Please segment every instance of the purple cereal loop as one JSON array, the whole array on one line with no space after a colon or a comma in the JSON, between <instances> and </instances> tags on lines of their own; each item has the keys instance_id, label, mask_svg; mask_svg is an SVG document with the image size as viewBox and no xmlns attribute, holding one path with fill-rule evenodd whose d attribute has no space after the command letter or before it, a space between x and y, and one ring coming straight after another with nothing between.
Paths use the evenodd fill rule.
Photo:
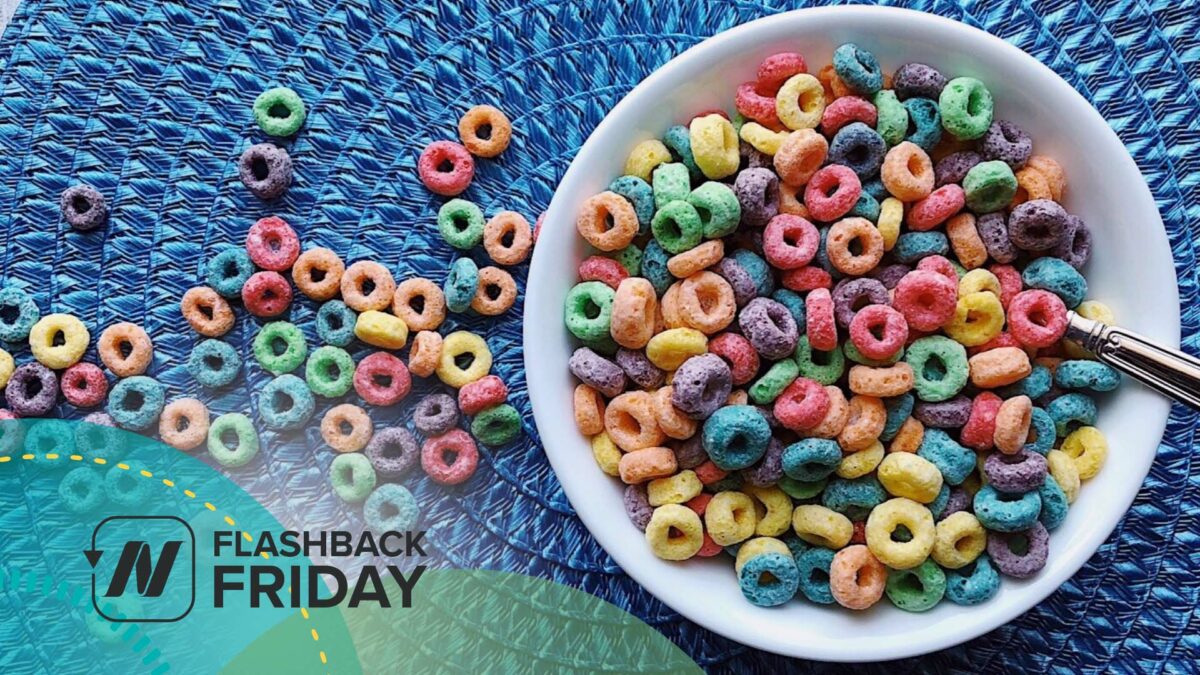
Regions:
<instances>
[{"instance_id":1,"label":"purple cereal loop","mask_svg":"<svg viewBox=\"0 0 1200 675\"><path fill-rule=\"evenodd\" d=\"M769 169L773 167L773 158L758 150L744 140L739 140L739 165L744 168L751 169L765 168Z\"/></svg>"},{"instance_id":2,"label":"purple cereal loop","mask_svg":"<svg viewBox=\"0 0 1200 675\"><path fill-rule=\"evenodd\" d=\"M626 378L623 370L615 363L607 359L586 347L579 347L570 358L568 364L571 373L584 383L596 389L609 398L615 397L624 391L626 386Z\"/></svg>"},{"instance_id":3,"label":"purple cereal loop","mask_svg":"<svg viewBox=\"0 0 1200 675\"><path fill-rule=\"evenodd\" d=\"M835 317L838 325L844 328L848 327L859 309L869 305L890 305L890 299L887 289L882 282L875 279L862 277L850 280L839 284L832 293Z\"/></svg>"},{"instance_id":4,"label":"purple cereal loop","mask_svg":"<svg viewBox=\"0 0 1200 675\"><path fill-rule=\"evenodd\" d=\"M689 438L675 443L673 448L678 468L682 470L692 469L709 460L709 456L703 447L701 434L697 434Z\"/></svg>"},{"instance_id":5,"label":"purple cereal loop","mask_svg":"<svg viewBox=\"0 0 1200 675\"><path fill-rule=\"evenodd\" d=\"M877 267L868 273L870 277L881 282L886 290L890 290L894 289L903 277L913 269L910 266L898 263Z\"/></svg>"},{"instance_id":6,"label":"purple cereal loop","mask_svg":"<svg viewBox=\"0 0 1200 675\"><path fill-rule=\"evenodd\" d=\"M729 283L733 291L737 306L741 307L757 297L757 284L747 271L733 257L725 257L716 264L712 269Z\"/></svg>"},{"instance_id":7,"label":"purple cereal loop","mask_svg":"<svg viewBox=\"0 0 1200 675\"><path fill-rule=\"evenodd\" d=\"M941 187L948 184L961 184L972 167L983 161L982 155L973 151L959 151L946 156L937 162L935 169L935 187Z\"/></svg>"},{"instance_id":8,"label":"purple cereal loop","mask_svg":"<svg viewBox=\"0 0 1200 675\"><path fill-rule=\"evenodd\" d=\"M970 512L973 498L960 486L951 487L950 495L945 506L940 514L936 518L937 521L941 521L953 514L959 512Z\"/></svg>"},{"instance_id":9,"label":"purple cereal loop","mask_svg":"<svg viewBox=\"0 0 1200 675\"><path fill-rule=\"evenodd\" d=\"M1048 557L1049 541L1049 534L1042 522L1035 522L1031 528L1022 532L1011 533L989 532L987 539L987 552L1001 573L1014 578L1027 578L1041 570L1044 566ZM1015 554L1008 542L1018 537L1024 537L1028 548L1024 554Z\"/></svg>"},{"instance_id":10,"label":"purple cereal loop","mask_svg":"<svg viewBox=\"0 0 1200 675\"><path fill-rule=\"evenodd\" d=\"M692 356L684 361L676 371L672 383L672 404L690 418L700 420L705 419L725 404L732 390L731 374L728 364L719 356L709 353Z\"/></svg>"},{"instance_id":11,"label":"purple cereal loop","mask_svg":"<svg viewBox=\"0 0 1200 675\"><path fill-rule=\"evenodd\" d=\"M654 510L649 503L647 493L647 487L643 484L628 485L624 492L623 501L626 512L631 522L640 530L644 531L650 520Z\"/></svg>"},{"instance_id":12,"label":"purple cereal loop","mask_svg":"<svg viewBox=\"0 0 1200 675\"><path fill-rule=\"evenodd\" d=\"M1068 215L1061 205L1049 199L1039 199L1025 202L1013 209L1008 219L1008 234L1013 244L1020 249L1037 252L1050 250L1059 245L1067 228Z\"/></svg>"},{"instance_id":13,"label":"purple cereal loop","mask_svg":"<svg viewBox=\"0 0 1200 675\"><path fill-rule=\"evenodd\" d=\"M652 363L643 351L620 348L617 353L615 359L617 364L634 384L643 389L657 389L665 380L665 372Z\"/></svg>"},{"instance_id":14,"label":"purple cereal loop","mask_svg":"<svg viewBox=\"0 0 1200 675\"><path fill-rule=\"evenodd\" d=\"M785 445L773 436L769 442L766 452L756 464L746 469L742 469L740 473L745 483L758 487L769 487L777 483L784 474L782 466L782 456Z\"/></svg>"},{"instance_id":15,"label":"purple cereal loop","mask_svg":"<svg viewBox=\"0 0 1200 675\"><path fill-rule=\"evenodd\" d=\"M18 367L13 371L5 388L5 394L10 410L19 417L43 417L52 410L57 400L58 384L57 377L53 371L39 363L31 362Z\"/></svg>"},{"instance_id":16,"label":"purple cereal loop","mask_svg":"<svg viewBox=\"0 0 1200 675\"><path fill-rule=\"evenodd\" d=\"M979 217L976 222L976 228L990 257L998 263L1007 264L1016 260L1017 251L1010 238L1005 218L1002 212L993 212Z\"/></svg>"},{"instance_id":17,"label":"purple cereal loop","mask_svg":"<svg viewBox=\"0 0 1200 675\"><path fill-rule=\"evenodd\" d=\"M1032 152L1032 140L1026 132L1014 123L1004 120L996 120L990 125L980 142L979 147L981 153L985 159L1004 161L1014 171L1024 167Z\"/></svg>"},{"instance_id":18,"label":"purple cereal loop","mask_svg":"<svg viewBox=\"0 0 1200 675\"><path fill-rule=\"evenodd\" d=\"M796 347L799 337L799 331L794 318L789 310L779 302L766 298L755 298L742 309L738 317L738 323L743 333L760 356L769 360L778 360L791 354Z\"/></svg>"},{"instance_id":19,"label":"purple cereal loop","mask_svg":"<svg viewBox=\"0 0 1200 675\"><path fill-rule=\"evenodd\" d=\"M765 168L748 168L738 173L733 188L741 208L741 223L751 227L764 227L771 218L778 214L778 178L772 170Z\"/></svg>"},{"instance_id":20,"label":"purple cereal loop","mask_svg":"<svg viewBox=\"0 0 1200 675\"><path fill-rule=\"evenodd\" d=\"M426 396L420 400L414 408L412 416L414 425L421 434L428 438L443 435L456 427L458 420L457 400L447 394L441 393L434 393Z\"/></svg>"},{"instance_id":21,"label":"purple cereal loop","mask_svg":"<svg viewBox=\"0 0 1200 675\"><path fill-rule=\"evenodd\" d=\"M758 405L760 406L755 406L767 421L770 428L774 430L781 428L781 425L775 416L774 413L773 405Z\"/></svg>"},{"instance_id":22,"label":"purple cereal loop","mask_svg":"<svg viewBox=\"0 0 1200 675\"><path fill-rule=\"evenodd\" d=\"M959 395L949 400L940 402L931 402L919 401L914 407L913 416L925 426L944 429L962 427L968 421L972 406L972 400L963 395Z\"/></svg>"},{"instance_id":23,"label":"purple cereal loop","mask_svg":"<svg viewBox=\"0 0 1200 675\"><path fill-rule=\"evenodd\" d=\"M408 429L401 427L388 427L375 430L371 440L364 449L364 453L379 476L385 478L399 478L409 471L420 459L420 448L416 438Z\"/></svg>"},{"instance_id":24,"label":"purple cereal loop","mask_svg":"<svg viewBox=\"0 0 1200 675\"><path fill-rule=\"evenodd\" d=\"M898 68L894 75L892 87L900 101L917 97L938 100L947 82L946 78L935 68L921 63L906 63Z\"/></svg>"},{"instance_id":25,"label":"purple cereal loop","mask_svg":"<svg viewBox=\"0 0 1200 675\"><path fill-rule=\"evenodd\" d=\"M1008 455L998 452L991 453L984 462L983 471L989 482L997 490L1004 493L1021 494L1037 488L1044 482L1048 466L1046 460L1041 454L1023 449L1016 454Z\"/></svg>"},{"instance_id":26,"label":"purple cereal loop","mask_svg":"<svg viewBox=\"0 0 1200 675\"><path fill-rule=\"evenodd\" d=\"M1052 255L1062 259L1076 269L1081 269L1086 263L1090 257L1092 242L1092 234L1090 229L1082 219L1077 216L1069 214L1066 227L1062 239L1053 251Z\"/></svg>"}]
</instances>

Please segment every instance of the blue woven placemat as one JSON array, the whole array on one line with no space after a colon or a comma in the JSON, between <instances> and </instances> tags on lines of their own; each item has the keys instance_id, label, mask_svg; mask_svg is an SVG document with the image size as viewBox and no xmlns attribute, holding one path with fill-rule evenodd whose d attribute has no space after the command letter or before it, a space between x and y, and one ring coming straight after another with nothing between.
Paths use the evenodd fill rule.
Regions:
<instances>
[{"instance_id":1,"label":"blue woven placemat","mask_svg":"<svg viewBox=\"0 0 1200 675\"><path fill-rule=\"evenodd\" d=\"M43 310L72 311L96 329L122 318L143 323L156 340L155 372L175 395L202 395L217 412L252 409L264 376L254 368L244 385L216 396L199 391L181 366L195 339L178 315L177 301L215 249L242 242L249 223L272 212L295 224L306 243L331 247L350 260L370 258L386 263L401 277L419 273L440 281L453 252L437 238L432 217L439 203L415 180L415 158L429 140L453 137L456 117L471 103L496 102L514 119L515 143L498 161L482 161L470 196L489 213L507 207L536 217L582 141L610 107L652 70L701 39L737 24L805 3L498 0L439 5L361 0L118 0L24 0L0 42L0 281L36 291ZM880 671L1188 671L1200 659L1199 544L1200 473L1190 463L1197 416L1176 406L1157 461L1130 514L1079 574L1040 606L1001 629L952 650L883 667ZM1123 139L1147 178L1171 236L1182 295L1184 347L1195 354L1200 346L1195 259L1200 205L1200 7L1191 0L916 2L891 3L930 11L987 29L1035 55L1092 101ZM412 478L443 563L518 570L582 588L633 612L657 627L706 667L750 672L823 668L756 652L708 632L674 614L621 572L575 518L532 434L522 442L487 454L477 478L452 491ZM329 494L323 472L331 458L313 431L307 436L266 436L269 457L235 477L288 523L318 527L359 518ZM268 208L238 184L234 160L248 144L261 140L248 111L255 95L274 83L294 87L310 106L307 126L291 146L298 176L283 201ZM519 305L499 323L467 318L462 325L486 333L515 405L529 414L522 374ZM58 215L57 195L77 179L96 185L110 200L113 215L104 233L73 234ZM248 356L254 325L244 318L229 339ZM299 302L292 319L310 326L314 308ZM377 423L396 422L403 412L376 411Z\"/></svg>"}]
</instances>

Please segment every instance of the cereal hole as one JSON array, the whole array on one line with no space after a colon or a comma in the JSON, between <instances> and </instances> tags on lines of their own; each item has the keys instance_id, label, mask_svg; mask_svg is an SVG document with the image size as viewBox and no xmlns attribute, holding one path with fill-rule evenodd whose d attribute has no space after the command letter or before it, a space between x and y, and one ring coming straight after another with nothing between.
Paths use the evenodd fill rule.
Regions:
<instances>
[{"instance_id":1,"label":"cereal hole","mask_svg":"<svg viewBox=\"0 0 1200 675\"><path fill-rule=\"evenodd\" d=\"M379 512L384 520L394 518L399 515L399 509L394 503L386 502L379 508Z\"/></svg>"},{"instance_id":2,"label":"cereal hole","mask_svg":"<svg viewBox=\"0 0 1200 675\"><path fill-rule=\"evenodd\" d=\"M204 318L211 321L214 317L214 310L212 306L206 304L204 305L197 305L197 309Z\"/></svg>"},{"instance_id":3,"label":"cereal hole","mask_svg":"<svg viewBox=\"0 0 1200 675\"><path fill-rule=\"evenodd\" d=\"M493 131L491 124L485 122L476 127L475 132L476 137L482 140L488 140L491 138Z\"/></svg>"},{"instance_id":4,"label":"cereal hole","mask_svg":"<svg viewBox=\"0 0 1200 675\"><path fill-rule=\"evenodd\" d=\"M269 166L264 158L260 156L255 156L251 161L251 173L256 180L262 181L268 178L270 174Z\"/></svg>"},{"instance_id":5,"label":"cereal hole","mask_svg":"<svg viewBox=\"0 0 1200 675\"><path fill-rule=\"evenodd\" d=\"M371 376L372 383L381 388L391 388L394 379L389 375L385 373L376 373Z\"/></svg>"},{"instance_id":6,"label":"cereal hole","mask_svg":"<svg viewBox=\"0 0 1200 675\"><path fill-rule=\"evenodd\" d=\"M190 428L191 422L189 418L185 415L181 415L176 418L174 426L176 432L181 433Z\"/></svg>"},{"instance_id":7,"label":"cereal hole","mask_svg":"<svg viewBox=\"0 0 1200 675\"><path fill-rule=\"evenodd\" d=\"M368 277L361 280L359 284L359 289L362 294L369 297L373 294L377 287L373 279Z\"/></svg>"},{"instance_id":8,"label":"cereal hole","mask_svg":"<svg viewBox=\"0 0 1200 675\"><path fill-rule=\"evenodd\" d=\"M456 463L459 456L458 449L448 448L441 448L440 457L443 464L448 467L452 467Z\"/></svg>"},{"instance_id":9,"label":"cereal hole","mask_svg":"<svg viewBox=\"0 0 1200 675\"><path fill-rule=\"evenodd\" d=\"M320 283L327 277L326 270L319 268L312 268L309 272L309 278L312 283Z\"/></svg>"},{"instance_id":10,"label":"cereal hole","mask_svg":"<svg viewBox=\"0 0 1200 675\"><path fill-rule=\"evenodd\" d=\"M140 391L132 390L127 392L121 403L123 409L130 411L137 411L142 409L145 404L145 397Z\"/></svg>"},{"instance_id":11,"label":"cereal hole","mask_svg":"<svg viewBox=\"0 0 1200 675\"><path fill-rule=\"evenodd\" d=\"M465 370L471 367L475 360L475 355L469 352L467 353L460 354L454 357L454 362L457 367L462 370Z\"/></svg>"},{"instance_id":12,"label":"cereal hole","mask_svg":"<svg viewBox=\"0 0 1200 675\"><path fill-rule=\"evenodd\" d=\"M7 323L15 322L20 317L20 312L17 306L10 304L0 305L0 321Z\"/></svg>"},{"instance_id":13,"label":"cereal hole","mask_svg":"<svg viewBox=\"0 0 1200 675\"><path fill-rule=\"evenodd\" d=\"M276 391L272 399L271 403L276 412L283 413L287 412L293 408L294 404L294 400L292 396L282 391Z\"/></svg>"},{"instance_id":14,"label":"cereal hole","mask_svg":"<svg viewBox=\"0 0 1200 675\"><path fill-rule=\"evenodd\" d=\"M906 525L900 524L891 532L891 541L905 543L911 541L913 536L911 530Z\"/></svg>"},{"instance_id":15,"label":"cereal hole","mask_svg":"<svg viewBox=\"0 0 1200 675\"><path fill-rule=\"evenodd\" d=\"M275 337L271 342L271 351L276 356L280 356L284 354L288 348L287 342L282 337Z\"/></svg>"},{"instance_id":16,"label":"cereal hole","mask_svg":"<svg viewBox=\"0 0 1200 675\"><path fill-rule=\"evenodd\" d=\"M117 345L117 349L122 359L127 359L132 355L134 348L132 343L128 340L120 340Z\"/></svg>"},{"instance_id":17,"label":"cereal hole","mask_svg":"<svg viewBox=\"0 0 1200 675\"><path fill-rule=\"evenodd\" d=\"M24 390L25 397L31 399L37 397L41 392L43 388L42 383L40 378L32 378L25 383Z\"/></svg>"},{"instance_id":18,"label":"cereal hole","mask_svg":"<svg viewBox=\"0 0 1200 675\"><path fill-rule=\"evenodd\" d=\"M206 355L203 360L205 366L211 370L215 371L220 370L224 367L224 360L220 356L214 355Z\"/></svg>"},{"instance_id":19,"label":"cereal hole","mask_svg":"<svg viewBox=\"0 0 1200 675\"><path fill-rule=\"evenodd\" d=\"M127 473L122 473L117 480L117 489L121 492L132 492L136 487L136 482L134 478Z\"/></svg>"},{"instance_id":20,"label":"cereal hole","mask_svg":"<svg viewBox=\"0 0 1200 675\"><path fill-rule=\"evenodd\" d=\"M1028 553L1030 545L1029 538L1024 534L1018 533L1006 537L1006 543L1009 550L1016 555L1023 556Z\"/></svg>"},{"instance_id":21,"label":"cereal hole","mask_svg":"<svg viewBox=\"0 0 1200 675\"><path fill-rule=\"evenodd\" d=\"M496 300L502 295L502 289L498 284L490 283L484 286L484 290L485 294L489 300Z\"/></svg>"},{"instance_id":22,"label":"cereal hole","mask_svg":"<svg viewBox=\"0 0 1200 675\"><path fill-rule=\"evenodd\" d=\"M426 300L424 295L414 295L409 301L408 305L413 311L419 315L424 313Z\"/></svg>"},{"instance_id":23,"label":"cereal hole","mask_svg":"<svg viewBox=\"0 0 1200 675\"><path fill-rule=\"evenodd\" d=\"M503 247L509 248L515 243L515 230L511 228L507 228L500 238L500 242Z\"/></svg>"},{"instance_id":24,"label":"cereal hole","mask_svg":"<svg viewBox=\"0 0 1200 675\"><path fill-rule=\"evenodd\" d=\"M292 113L288 107L282 103L276 103L270 107L267 114L273 118L284 119L291 117Z\"/></svg>"},{"instance_id":25,"label":"cereal hole","mask_svg":"<svg viewBox=\"0 0 1200 675\"><path fill-rule=\"evenodd\" d=\"M339 421L338 426L338 431L341 435L346 436L351 435L354 431L354 427L350 421L344 419Z\"/></svg>"},{"instance_id":26,"label":"cereal hole","mask_svg":"<svg viewBox=\"0 0 1200 675\"><path fill-rule=\"evenodd\" d=\"M454 164L450 159L446 158L439 162L437 166L437 171L441 173L451 173L454 169Z\"/></svg>"},{"instance_id":27,"label":"cereal hole","mask_svg":"<svg viewBox=\"0 0 1200 675\"><path fill-rule=\"evenodd\" d=\"M922 375L924 379L932 381L941 381L947 376L947 370L945 364L940 359L934 358L927 359L922 370Z\"/></svg>"},{"instance_id":28,"label":"cereal hole","mask_svg":"<svg viewBox=\"0 0 1200 675\"><path fill-rule=\"evenodd\" d=\"M56 347L62 346L66 344L65 336L64 332L60 330L56 330L56 331L52 333L51 340L51 346Z\"/></svg>"},{"instance_id":29,"label":"cereal hole","mask_svg":"<svg viewBox=\"0 0 1200 675\"><path fill-rule=\"evenodd\" d=\"M90 211L93 205L87 198L81 195L77 195L72 198L71 205L72 209L79 215L83 215Z\"/></svg>"}]
</instances>

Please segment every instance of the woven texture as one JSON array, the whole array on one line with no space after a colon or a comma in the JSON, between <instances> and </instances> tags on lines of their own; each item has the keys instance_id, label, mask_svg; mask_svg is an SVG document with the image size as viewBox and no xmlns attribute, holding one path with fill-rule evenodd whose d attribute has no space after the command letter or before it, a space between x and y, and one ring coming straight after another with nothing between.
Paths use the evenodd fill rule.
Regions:
<instances>
[{"instance_id":1,"label":"woven texture","mask_svg":"<svg viewBox=\"0 0 1200 675\"><path fill-rule=\"evenodd\" d=\"M435 234L436 201L415 178L416 154L430 140L453 137L455 120L468 105L488 101L503 106L515 123L514 145L499 160L482 160L469 196L489 213L508 207L533 217L541 212L578 147L611 106L655 68L706 36L758 17L802 5L780 2L482 0L459 5L360 0L49 0L24 0L0 42L0 281L34 290L43 309L76 313L95 330L120 319L143 323L157 342L154 371L175 395L201 395L216 412L251 410L266 376L253 366L243 384L214 396L199 390L181 366L196 339L178 315L178 298L199 279L204 261L223 246L239 245L253 220L274 212L295 225L306 244L329 246L349 260L378 259L401 277L420 274L441 282L453 253ZM1197 415L1176 406L1154 467L1128 516L1078 575L1037 608L988 636L929 657L876 667L883 671L1188 671L1200 657L1200 553L1200 471L1190 463ZM1035 55L1091 100L1122 138L1149 182L1170 234L1179 277L1185 350L1200 349L1200 315L1195 267L1200 202L1200 9L1194 0L915 2L894 3L937 13L989 30ZM461 324L486 334L514 404L526 414L526 439L485 454L478 476L449 491L416 476L405 481L419 497L442 563L519 570L590 591L652 623L707 668L751 672L826 668L749 650L682 619L624 575L575 518L535 439L523 377L519 304L497 323L467 318ZM330 494L324 474L331 456L314 429L306 435L264 435L268 457L233 476L288 524L315 527L360 519ZM268 208L239 185L234 160L248 144L262 140L249 115L254 96L275 83L294 87L309 106L308 123L291 146L297 177L283 201ZM96 185L111 201L110 225L100 233L71 233L58 214L57 195L77 179ZM248 360L255 324L243 317L229 338ZM292 320L311 328L314 307L302 301L293 310ZM374 411L378 425L406 419L405 411Z\"/></svg>"}]
</instances>

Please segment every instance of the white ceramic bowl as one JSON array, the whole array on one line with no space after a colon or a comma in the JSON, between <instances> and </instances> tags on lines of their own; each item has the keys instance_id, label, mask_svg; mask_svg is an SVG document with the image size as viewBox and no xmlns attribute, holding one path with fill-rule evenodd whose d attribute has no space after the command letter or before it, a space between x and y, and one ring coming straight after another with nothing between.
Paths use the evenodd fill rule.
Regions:
<instances>
[{"instance_id":1,"label":"white ceramic bowl","mask_svg":"<svg viewBox=\"0 0 1200 675\"><path fill-rule=\"evenodd\" d=\"M1111 305L1121 324L1174 346L1179 340L1179 303L1169 244L1153 200L1133 160L1099 114L1061 78L1022 51L973 27L924 13L879 7L835 7L795 11L758 20L712 37L670 61L628 94L597 127L569 168L550 206L535 252L526 294L524 345L529 392L544 448L575 510L598 541L626 572L673 609L711 630L748 645L791 656L840 661L883 660L925 653L966 641L1010 621L1056 590L1093 554L1127 510L1150 467L1170 409L1167 402L1130 381L1102 401L1099 426L1108 436L1111 451L1101 474L1085 484L1065 523L1051 535L1049 563L1036 577L1022 581L1005 578L998 596L982 606L960 607L945 601L926 614L906 614L885 601L862 613L797 601L770 610L753 606L741 596L729 558L673 564L656 558L622 510L622 484L598 470L587 442L574 427L571 407L573 382L566 365L574 346L563 324L563 298L576 280L576 264L588 254L573 225L578 206L621 173L626 154L637 141L658 136L696 110L730 107L736 84L752 78L760 59L781 49L803 53L813 70L830 60L834 47L850 40L874 52L887 73L909 60L931 64L950 76L974 75L986 83L996 100L996 118L1013 120L1033 136L1036 151L1059 159L1069 178L1066 207L1089 223L1095 234L1094 256L1085 270L1093 297Z\"/></svg>"}]
</instances>

